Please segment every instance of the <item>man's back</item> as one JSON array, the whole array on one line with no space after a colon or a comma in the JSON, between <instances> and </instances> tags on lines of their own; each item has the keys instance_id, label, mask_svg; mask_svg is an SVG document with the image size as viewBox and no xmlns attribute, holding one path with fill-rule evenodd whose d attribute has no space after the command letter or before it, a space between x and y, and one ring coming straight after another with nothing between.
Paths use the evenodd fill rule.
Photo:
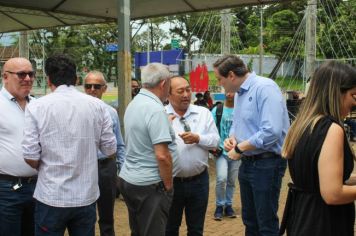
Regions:
<instances>
[{"instance_id":1,"label":"man's back","mask_svg":"<svg viewBox=\"0 0 356 236\"><path fill-rule=\"evenodd\" d=\"M39 169L39 176L34 196L38 200L49 205L59 207L75 207L87 205L93 203L99 197L97 169L97 149L100 145L103 152L112 152L112 139L115 139L112 133L112 124L110 116L100 100L78 92L74 87L68 87L64 85L59 87L51 94L37 100L36 103L30 104L26 113L26 118L29 118L31 124L26 123L27 126L37 129L37 133L30 129L25 129L25 138L24 142L25 152L25 157L31 159L35 153L40 156L41 162ZM33 142L26 143L27 141L37 137L40 145L33 145ZM109 138L103 144L102 140L103 135ZM34 136L38 133L38 137ZM37 151L41 148L41 152Z\"/></svg>"}]
</instances>

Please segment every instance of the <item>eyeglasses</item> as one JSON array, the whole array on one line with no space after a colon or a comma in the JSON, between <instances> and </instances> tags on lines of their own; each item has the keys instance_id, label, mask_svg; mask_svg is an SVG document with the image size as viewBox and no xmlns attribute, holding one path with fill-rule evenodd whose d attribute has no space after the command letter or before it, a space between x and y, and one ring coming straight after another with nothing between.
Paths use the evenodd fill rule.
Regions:
<instances>
[{"instance_id":1,"label":"eyeglasses","mask_svg":"<svg viewBox=\"0 0 356 236\"><path fill-rule=\"evenodd\" d=\"M93 86L95 90L99 90L100 89L104 86L106 85L98 84L85 84L84 87L86 89L92 89Z\"/></svg>"},{"instance_id":2,"label":"eyeglasses","mask_svg":"<svg viewBox=\"0 0 356 236\"><path fill-rule=\"evenodd\" d=\"M185 132L190 132L191 130L190 126L189 125L183 116L182 118L181 116L180 121L182 124Z\"/></svg>"},{"instance_id":3,"label":"eyeglasses","mask_svg":"<svg viewBox=\"0 0 356 236\"><path fill-rule=\"evenodd\" d=\"M15 74L17 75L19 79L24 80L25 80L28 75L30 79L34 79L36 74L36 72L34 71L27 72L23 71L16 72L8 71L4 71L11 74Z\"/></svg>"}]
</instances>

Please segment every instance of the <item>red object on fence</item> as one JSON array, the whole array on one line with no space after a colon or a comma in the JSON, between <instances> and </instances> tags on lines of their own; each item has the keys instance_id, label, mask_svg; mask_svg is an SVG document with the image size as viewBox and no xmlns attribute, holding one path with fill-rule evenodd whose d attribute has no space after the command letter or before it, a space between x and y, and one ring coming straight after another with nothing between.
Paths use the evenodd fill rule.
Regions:
<instances>
[{"instance_id":1,"label":"red object on fence","mask_svg":"<svg viewBox=\"0 0 356 236\"><path fill-rule=\"evenodd\" d=\"M204 92L208 90L209 76L206 64L200 65L199 63L198 65L195 69L190 72L190 81L191 87L193 92Z\"/></svg>"}]
</instances>

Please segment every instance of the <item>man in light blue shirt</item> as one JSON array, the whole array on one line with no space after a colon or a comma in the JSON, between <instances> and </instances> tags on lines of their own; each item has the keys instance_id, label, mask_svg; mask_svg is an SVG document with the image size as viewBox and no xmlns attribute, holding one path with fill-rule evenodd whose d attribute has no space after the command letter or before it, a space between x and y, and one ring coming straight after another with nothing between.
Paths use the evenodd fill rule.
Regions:
<instances>
[{"instance_id":1,"label":"man in light blue shirt","mask_svg":"<svg viewBox=\"0 0 356 236\"><path fill-rule=\"evenodd\" d=\"M150 236L150 235L159 236L165 235L165 230L169 209L172 201L173 191L173 178L175 171L177 156L177 146L175 140L175 134L169 121L168 116L162 103L166 101L169 93L171 76L167 67L160 63L151 63L144 67L142 71L142 88L130 103L126 109L124 118L125 134L125 139L127 152L124 164L119 175L119 185L120 191L124 198L128 209L131 235Z\"/></svg>"},{"instance_id":2,"label":"man in light blue shirt","mask_svg":"<svg viewBox=\"0 0 356 236\"><path fill-rule=\"evenodd\" d=\"M116 163L119 169L122 165L125 157L125 146L122 137L120 127L119 118L117 112L113 107L106 105L106 107L112 119L113 125L113 129L117 142L117 151L115 155L107 156L98 150L98 163L100 196L97 202L98 208L100 235L103 236L115 236L114 227L114 209L116 193L116 186L117 168ZM84 89L87 94L100 99L107 88L106 81L103 74L98 71L91 71L86 76L84 80Z\"/></svg>"},{"instance_id":3,"label":"man in light blue shirt","mask_svg":"<svg viewBox=\"0 0 356 236\"><path fill-rule=\"evenodd\" d=\"M278 86L273 80L258 76L254 73L249 72L246 66L240 58L232 55L228 55L223 57L214 63L214 72L220 84L224 87L226 92L236 92L235 101L234 116L233 123L230 133L230 137L224 141L224 147L231 159L241 159L242 163L239 170L239 178L242 209L242 216L245 227L245 235L278 235L279 231L279 226L277 213L279 196L282 178L286 168L286 162L281 158L280 154L282 145L289 126L289 122L288 113L286 107L286 102Z\"/></svg>"}]
</instances>

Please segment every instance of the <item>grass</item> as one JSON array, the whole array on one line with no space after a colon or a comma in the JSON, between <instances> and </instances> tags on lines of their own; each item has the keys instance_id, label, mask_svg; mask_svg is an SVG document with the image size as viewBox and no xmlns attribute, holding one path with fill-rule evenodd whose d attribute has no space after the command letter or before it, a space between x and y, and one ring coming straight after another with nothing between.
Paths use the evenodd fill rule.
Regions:
<instances>
[{"instance_id":1,"label":"grass","mask_svg":"<svg viewBox=\"0 0 356 236\"><path fill-rule=\"evenodd\" d=\"M105 93L107 94L103 94L102 99L106 102L111 102L115 100L117 100L118 96L116 93L116 95L109 93Z\"/></svg>"},{"instance_id":2,"label":"grass","mask_svg":"<svg viewBox=\"0 0 356 236\"><path fill-rule=\"evenodd\" d=\"M287 91L293 90L296 91L304 91L304 87L302 79L298 79L289 77L277 77L276 82L281 88L282 90Z\"/></svg>"}]
</instances>

